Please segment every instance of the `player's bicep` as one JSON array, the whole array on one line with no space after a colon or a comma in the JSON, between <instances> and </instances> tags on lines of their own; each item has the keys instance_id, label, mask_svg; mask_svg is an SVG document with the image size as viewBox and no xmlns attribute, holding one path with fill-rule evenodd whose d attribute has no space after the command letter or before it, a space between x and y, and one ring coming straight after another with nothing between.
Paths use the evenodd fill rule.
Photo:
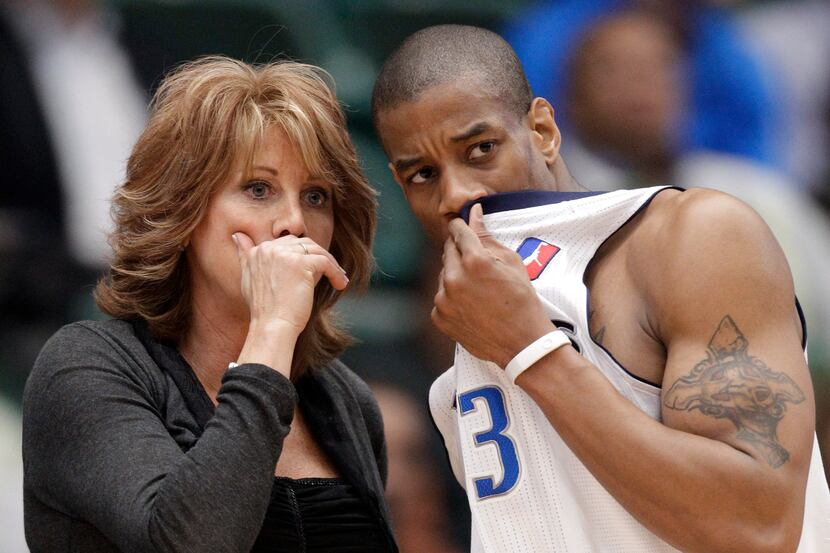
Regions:
<instances>
[{"instance_id":1,"label":"player's bicep","mask_svg":"<svg viewBox=\"0 0 830 553\"><path fill-rule=\"evenodd\" d=\"M789 347L774 343L780 337L760 329L745 332L741 327L743 321L748 328L756 326L744 316L735 318L729 313L724 313L720 320L711 325L712 332L707 341L689 339L686 346L675 346L671 352L664 379L662 402L663 420L668 426L722 441L773 468L781 467L795 454L799 463L808 457L812 425L812 394L803 355Z\"/></svg>"},{"instance_id":2,"label":"player's bicep","mask_svg":"<svg viewBox=\"0 0 830 553\"><path fill-rule=\"evenodd\" d=\"M677 255L668 262L666 282L673 283L662 292L662 329L667 350L667 364L663 378L662 413L665 425L721 441L775 469L786 465L804 467L808 463L814 425L812 388L801 345L801 329L795 306L793 286L785 257L763 221L748 208L735 200L709 196L681 211L673 231Z\"/></svg>"}]
</instances>

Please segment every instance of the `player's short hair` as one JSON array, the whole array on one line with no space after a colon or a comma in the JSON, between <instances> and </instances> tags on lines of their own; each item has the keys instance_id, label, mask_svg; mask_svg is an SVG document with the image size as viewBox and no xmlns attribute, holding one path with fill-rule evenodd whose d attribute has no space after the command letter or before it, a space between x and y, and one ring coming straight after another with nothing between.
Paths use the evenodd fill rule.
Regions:
<instances>
[{"instance_id":1,"label":"player's short hair","mask_svg":"<svg viewBox=\"0 0 830 553\"><path fill-rule=\"evenodd\" d=\"M185 248L207 210L212 195L240 166L247 173L268 129L281 129L310 172L332 182L334 227L330 251L349 275L353 284L366 284L374 266L371 248L375 225L376 197L360 168L346 125L346 121L327 73L318 67L289 61L279 61L255 66L219 55L187 63L167 75L153 98L149 121L128 159L126 179L115 192L111 209L115 225L110 240L114 253L107 275L99 282L95 295L98 306L107 314L122 319L145 319L156 338L176 342L187 330L191 312L189 268ZM291 376L298 376L306 367L328 362L350 342L348 334L337 326L331 309L339 294L324 277L315 289L313 312L296 346Z\"/></svg>"},{"instance_id":2,"label":"player's short hair","mask_svg":"<svg viewBox=\"0 0 830 553\"><path fill-rule=\"evenodd\" d=\"M479 27L459 25L437 25L420 30L410 36L391 54L382 67L374 86L372 100L372 117L377 130L379 116L382 112L414 99L432 87L465 78L473 80L476 86L484 89L502 102L519 117L523 117L529 110L533 97L532 91L517 55L509 44L496 33Z\"/></svg>"}]
</instances>

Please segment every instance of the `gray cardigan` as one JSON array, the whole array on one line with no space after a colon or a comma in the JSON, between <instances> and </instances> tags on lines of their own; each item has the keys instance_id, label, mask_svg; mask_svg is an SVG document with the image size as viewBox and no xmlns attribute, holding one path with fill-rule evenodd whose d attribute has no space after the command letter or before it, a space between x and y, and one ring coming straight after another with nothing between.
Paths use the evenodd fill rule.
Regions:
<instances>
[{"instance_id":1,"label":"gray cardigan","mask_svg":"<svg viewBox=\"0 0 830 553\"><path fill-rule=\"evenodd\" d=\"M316 439L346 480L354 485L386 529L391 551L395 549L383 496L386 466L381 416L367 385L338 361L311 371L295 385L266 365L246 364L226 371L215 409L194 375L173 347L154 340L143 322L115 321L74 323L58 331L44 347L27 382L23 407L24 508L26 538L32 552L119 551L151 552L249 551L259 532L269 502L274 469L298 402Z\"/></svg>"}]
</instances>

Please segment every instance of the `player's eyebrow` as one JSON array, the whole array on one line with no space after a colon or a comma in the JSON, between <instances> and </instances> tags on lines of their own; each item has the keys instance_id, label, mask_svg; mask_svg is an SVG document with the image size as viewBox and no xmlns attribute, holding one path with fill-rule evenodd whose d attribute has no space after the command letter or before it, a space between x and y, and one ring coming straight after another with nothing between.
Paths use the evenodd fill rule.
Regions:
<instances>
[{"instance_id":1,"label":"player's eyebrow","mask_svg":"<svg viewBox=\"0 0 830 553\"><path fill-rule=\"evenodd\" d=\"M493 125L485 121L481 121L472 124L472 126L458 135L450 137L450 142L455 143L462 142L486 132L494 128ZM423 161L422 155L409 158L402 158L395 161L394 165L396 172L402 172L411 167L417 165Z\"/></svg>"},{"instance_id":2,"label":"player's eyebrow","mask_svg":"<svg viewBox=\"0 0 830 553\"><path fill-rule=\"evenodd\" d=\"M423 158L422 156L415 156L417 157L405 158L399 159L394 162L395 170L400 173L411 167L416 165L422 162Z\"/></svg>"},{"instance_id":3,"label":"player's eyebrow","mask_svg":"<svg viewBox=\"0 0 830 553\"><path fill-rule=\"evenodd\" d=\"M450 138L450 141L454 143L466 141L467 140L492 129L493 127L490 123L483 121L473 124L469 129L456 136Z\"/></svg>"}]
</instances>

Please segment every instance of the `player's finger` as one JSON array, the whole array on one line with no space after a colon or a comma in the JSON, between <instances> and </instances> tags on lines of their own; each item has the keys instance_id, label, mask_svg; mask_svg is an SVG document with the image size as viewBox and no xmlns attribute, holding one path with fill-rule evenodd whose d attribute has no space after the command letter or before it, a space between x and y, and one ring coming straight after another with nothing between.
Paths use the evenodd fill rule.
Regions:
<instances>
[{"instance_id":1,"label":"player's finger","mask_svg":"<svg viewBox=\"0 0 830 553\"><path fill-rule=\"evenodd\" d=\"M444 262L440 284L440 291L446 292L444 293L451 297L465 281L467 268L455 243L452 239L448 239L445 244Z\"/></svg>"},{"instance_id":2,"label":"player's finger","mask_svg":"<svg viewBox=\"0 0 830 553\"><path fill-rule=\"evenodd\" d=\"M437 285L437 289L435 295L433 299L437 299L439 296L443 296L445 294L444 279L444 269L439 274Z\"/></svg>"},{"instance_id":3,"label":"player's finger","mask_svg":"<svg viewBox=\"0 0 830 553\"><path fill-rule=\"evenodd\" d=\"M481 250L482 246L481 242L473 230L460 218L456 218L449 222L449 233L456 247L463 256L469 253L474 253Z\"/></svg>"},{"instance_id":4,"label":"player's finger","mask_svg":"<svg viewBox=\"0 0 830 553\"><path fill-rule=\"evenodd\" d=\"M451 237L445 240L442 258L443 266L441 273L443 277L442 280L446 280L447 276L451 274L457 270L461 263L461 254L454 239Z\"/></svg>"},{"instance_id":5,"label":"player's finger","mask_svg":"<svg viewBox=\"0 0 830 553\"><path fill-rule=\"evenodd\" d=\"M488 240L492 240L492 236L486 228L483 219L483 209L481 203L477 203L472 206L469 217L469 227L478 237L483 244Z\"/></svg>"},{"instance_id":6,"label":"player's finger","mask_svg":"<svg viewBox=\"0 0 830 553\"><path fill-rule=\"evenodd\" d=\"M509 255L513 251L506 248L494 238L492 234L487 229L484 223L483 216L483 208L481 204L477 203L472 206L469 217L469 226L478 238L482 245L496 255L497 260L505 254Z\"/></svg>"},{"instance_id":7,"label":"player's finger","mask_svg":"<svg viewBox=\"0 0 830 553\"><path fill-rule=\"evenodd\" d=\"M443 333L443 321L436 307L433 307L431 314L431 319L436 328Z\"/></svg>"}]
</instances>

